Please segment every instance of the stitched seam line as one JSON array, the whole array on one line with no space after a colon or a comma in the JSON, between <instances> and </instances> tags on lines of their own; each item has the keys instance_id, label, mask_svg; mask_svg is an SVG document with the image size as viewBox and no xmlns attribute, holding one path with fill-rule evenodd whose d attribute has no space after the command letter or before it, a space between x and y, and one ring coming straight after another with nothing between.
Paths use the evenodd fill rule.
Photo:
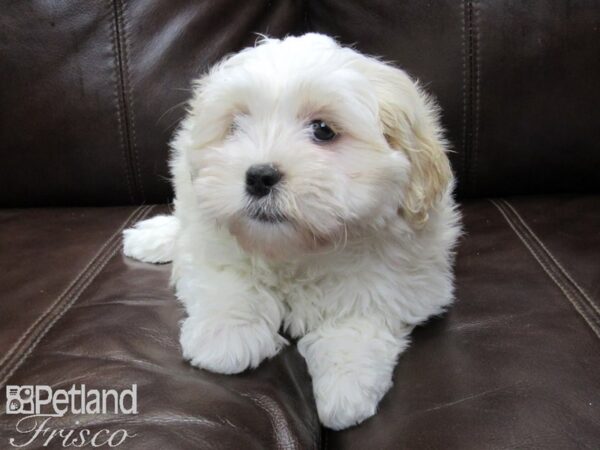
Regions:
<instances>
[{"instance_id":1,"label":"stitched seam line","mask_svg":"<svg viewBox=\"0 0 600 450\"><path fill-rule=\"evenodd\" d=\"M7 380L18 368L52 327L76 301L121 247L121 234L124 228L144 217L149 213L153 206L139 207L131 214L105 243L73 281L57 299L28 329L3 360L6 364L0 371L0 388Z\"/></svg>"},{"instance_id":2,"label":"stitched seam line","mask_svg":"<svg viewBox=\"0 0 600 450\"><path fill-rule=\"evenodd\" d=\"M472 103L472 140L470 156L470 173L469 178L471 185L471 192L477 192L477 171L479 139L479 130L480 122L479 118L480 108L480 40L479 13L479 0L472 1L472 41L471 45L472 51L472 72L471 79L472 95L471 99Z\"/></svg>"},{"instance_id":3,"label":"stitched seam line","mask_svg":"<svg viewBox=\"0 0 600 450\"><path fill-rule=\"evenodd\" d=\"M546 273L559 288L575 309L589 326L599 339L600 337L600 323L597 317L594 317L593 312L590 317L589 305L586 309L586 303L581 301L581 296L568 285L561 273L557 271L556 267L549 263L547 255L545 261L542 254L539 253L539 247L536 248L535 244L528 236L527 231L512 220L510 212L506 207L493 200L489 200L500 212L512 229Z\"/></svg>"},{"instance_id":4,"label":"stitched seam line","mask_svg":"<svg viewBox=\"0 0 600 450\"><path fill-rule=\"evenodd\" d=\"M554 270L552 265L548 263L548 259L545 263L543 258L530 243L524 231L518 229L518 225L510 219L509 212L498 204L493 202L500 211L512 228L544 270L561 290L565 296L593 330L596 335L600 338L600 327L597 318L594 318L593 312L591 318L585 310L585 304L582 304L581 300L571 288L561 280L560 275Z\"/></svg>"},{"instance_id":5,"label":"stitched seam line","mask_svg":"<svg viewBox=\"0 0 600 450\"><path fill-rule=\"evenodd\" d=\"M30 334L30 344L19 356L16 352L11 360L16 360L11 368L10 360L6 366L7 372L5 375L0 374L0 388L6 381L22 363L49 329L66 311L79 296L81 292L81 289L85 289L89 284L97 275L99 270L103 268L108 260L116 252L114 241L109 248L109 252L104 255L101 259L96 260L91 271L87 273L82 285L82 288L75 291L66 298L64 302L58 303L56 308L50 314L44 317L50 317L46 325L39 328L34 332Z\"/></svg>"},{"instance_id":6,"label":"stitched seam line","mask_svg":"<svg viewBox=\"0 0 600 450\"><path fill-rule=\"evenodd\" d=\"M65 291L64 297L58 299L47 311L42 319L48 318L46 326L43 325L42 320L37 321L39 325L36 330L31 328L28 348L19 356L18 352L14 352L11 359L16 361L12 368L10 368L10 360L0 374L0 388L33 350L58 319L63 316L70 307L80 296L96 277L116 252L121 246L121 241L120 237L123 229L139 220L147 215L154 206L138 207L109 239L103 249L96 254L90 263L85 267L89 269L82 272L83 276L75 283L73 283L73 289Z\"/></svg>"},{"instance_id":7,"label":"stitched seam line","mask_svg":"<svg viewBox=\"0 0 600 450\"><path fill-rule=\"evenodd\" d=\"M469 146L467 129L467 125L469 121L469 114L468 101L469 97L467 87L469 79L468 71L469 63L469 48L470 50L467 28L469 20L468 15L470 3L466 0L462 0L462 5L462 66L463 71L462 90L463 102L462 121L462 158L464 182L461 185L461 191L466 192L466 188L468 185L468 164L469 160L468 156L469 150Z\"/></svg>"},{"instance_id":8,"label":"stitched seam line","mask_svg":"<svg viewBox=\"0 0 600 450\"><path fill-rule=\"evenodd\" d=\"M508 201L504 200L502 202L510 209L521 223L524 228L528 231L531 236L544 251L549 259L553 262L566 278L570 281L572 285L578 292L578 294L584 297L600 318L600 309L588 294L555 257L541 240L526 222L522 216L518 212Z\"/></svg>"},{"instance_id":9,"label":"stitched seam line","mask_svg":"<svg viewBox=\"0 0 600 450\"><path fill-rule=\"evenodd\" d=\"M280 424L277 418L269 404L272 400L265 396L260 394L242 393L237 393L240 395L250 400L259 408L266 413L274 432L277 448L280 450L295 450L300 448L294 435L288 431L285 434L287 435L285 439L282 439L280 429Z\"/></svg>"},{"instance_id":10,"label":"stitched seam line","mask_svg":"<svg viewBox=\"0 0 600 450\"><path fill-rule=\"evenodd\" d=\"M139 196L139 184L137 178L135 169L133 144L131 132L131 124L128 100L125 89L126 83L124 53L123 32L120 17L120 8L118 4L119 0L111 0L113 15L113 21L112 28L114 32L114 43L113 47L115 55L115 60L117 80L117 90L118 102L122 111L118 112L121 116L120 124L122 129L121 134L124 138L124 149L128 178L131 182L132 198L132 202L136 203Z\"/></svg>"},{"instance_id":11,"label":"stitched seam line","mask_svg":"<svg viewBox=\"0 0 600 450\"><path fill-rule=\"evenodd\" d=\"M114 64L113 79L115 88L113 93L116 112L117 124L123 164L129 196L131 203L135 203L134 189L132 182L132 176L128 162L128 157L127 146L125 138L126 131L123 116L121 98L119 94L121 90L120 85L119 69L118 44L117 34L115 22L112 18L109 22L112 44L111 42L114 59ZM114 9L112 0L108 0L108 4L112 15L114 15Z\"/></svg>"},{"instance_id":12,"label":"stitched seam line","mask_svg":"<svg viewBox=\"0 0 600 450\"><path fill-rule=\"evenodd\" d=\"M536 246L525 228L513 218L511 221L519 235L527 242L526 245L533 255L548 273L555 282L561 289L568 299L576 302L579 307L580 312L590 321L594 322L597 330L600 330L600 318L581 297L579 293L565 278L554 264L547 254L543 253L540 248ZM505 216L512 216L506 206L502 206Z\"/></svg>"},{"instance_id":13,"label":"stitched seam line","mask_svg":"<svg viewBox=\"0 0 600 450\"><path fill-rule=\"evenodd\" d=\"M479 102L480 84L479 29L478 25L479 17L478 0L462 0L462 24L463 84L462 88L463 98L462 130L463 150L463 181L461 190L463 194L474 193L476 186L477 152L479 136L479 113L480 109Z\"/></svg>"},{"instance_id":14,"label":"stitched seam line","mask_svg":"<svg viewBox=\"0 0 600 450\"><path fill-rule=\"evenodd\" d=\"M131 53L130 40L128 35L129 23L126 17L126 4L121 0L116 0L116 4L118 12L117 19L121 18L121 24L119 36L121 37L121 58L124 76L123 79L123 88L124 98L126 99L127 111L129 115L128 120L130 135L130 143L132 151L132 164L136 169L135 174L137 175L138 187L142 202L145 202L145 196L140 166L140 160L138 152L135 121L135 108L132 84L131 81L131 73L129 67L129 56Z\"/></svg>"},{"instance_id":15,"label":"stitched seam line","mask_svg":"<svg viewBox=\"0 0 600 450\"><path fill-rule=\"evenodd\" d=\"M550 254L543 251L541 247L537 246L532 240L532 234L530 234L525 226L525 223L518 220L518 217L514 217L514 214L510 214L513 218L513 224L519 228L524 236L528 238L531 246L535 251L540 260L544 263L547 268L552 271L556 279L563 289L569 291L570 295L576 298L577 302L587 311L588 317L599 325L600 325L600 316L594 310L594 306L587 303L578 290L569 281L554 263ZM501 201L503 206L508 213L510 205L505 201Z\"/></svg>"},{"instance_id":16,"label":"stitched seam line","mask_svg":"<svg viewBox=\"0 0 600 450\"><path fill-rule=\"evenodd\" d=\"M2 367L6 361L31 331L44 317L48 315L51 311L61 300L86 273L92 264L97 260L114 238L117 233L115 233L108 238L97 252L71 282L61 293L57 298L43 314L39 316L37 320L32 324L30 326L20 338L0 361L0 367ZM139 211L140 207L138 207L129 215L125 222L128 222L132 217L135 214Z\"/></svg>"}]
</instances>

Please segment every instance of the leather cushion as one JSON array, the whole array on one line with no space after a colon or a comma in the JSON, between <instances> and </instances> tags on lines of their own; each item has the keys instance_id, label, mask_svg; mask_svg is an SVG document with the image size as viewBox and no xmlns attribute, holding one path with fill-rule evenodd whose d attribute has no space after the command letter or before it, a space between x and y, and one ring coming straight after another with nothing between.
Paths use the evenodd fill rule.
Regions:
<instances>
[{"instance_id":1,"label":"leather cushion","mask_svg":"<svg viewBox=\"0 0 600 450\"><path fill-rule=\"evenodd\" d=\"M18 347L17 358L10 358L0 366L0 374L8 374L0 382L0 405L5 406L4 384L43 384L68 389L73 384L85 384L88 389L126 389L137 383L139 416L68 416L53 419L53 427L74 428L76 419L93 432L106 428L114 430L123 428L138 436L127 442L127 448L154 449L177 448L239 448L240 443L247 449L282 448L315 448L320 440L320 428L314 405L309 377L303 360L294 347L289 347L255 371L235 376L221 376L195 369L182 360L178 339L180 322L184 313L169 285L170 265L150 265L131 260L121 254L120 233L124 219L137 210L134 218L148 216L150 208L95 208L74 215L75 210L35 210L13 213L31 219L21 222L23 236L36 235L43 249L44 242L59 255L63 245L68 259L71 247L83 242L96 249L101 256L82 271L87 282L65 301L50 321L34 321L32 333L39 338ZM54 290L45 295L33 290L20 291L26 277L38 278L37 287L63 284L73 273L70 264L55 263L45 267L33 258L28 258L17 268L21 280L9 283L12 276L0 273L0 284L10 289L1 301L0 331L11 326L12 332L0 341L0 354L4 354L41 310L27 310L26 320L20 320L21 309L28 303L49 299ZM16 421L23 416L0 414L0 442L5 446L11 436L24 440L15 430ZM101 219L109 237L115 231L119 238L108 241L108 250L102 250L104 242L98 236L98 227L91 218ZM53 233L61 227L42 227L50 211L70 234ZM1 221L0 236L4 237L14 222ZM75 263L85 266L89 261L82 255ZM167 208L153 208L152 214L166 212ZM49 448L63 448L57 439ZM37 443L41 449L43 442L41 438Z\"/></svg>"},{"instance_id":2,"label":"leather cushion","mask_svg":"<svg viewBox=\"0 0 600 450\"><path fill-rule=\"evenodd\" d=\"M18 361L27 356L27 352L40 337L42 332L61 312L64 307L74 301L90 280L91 275L100 271L105 260L110 254L116 252L121 238L119 231L125 226L132 223L145 212L147 208L118 207L109 209L89 208L34 209L24 210L0 210L0 265L3 269L0 278L3 294L0 303L0 315L3 319L0 328L0 346L1 350L0 385L10 374L8 368L14 367Z\"/></svg>"},{"instance_id":3,"label":"leather cushion","mask_svg":"<svg viewBox=\"0 0 600 450\"><path fill-rule=\"evenodd\" d=\"M286 0L268 3L258 0L239 2L232 0L193 2L186 0L154 0L141 2L72 0L68 2L7 2L0 13L0 106L0 207L41 206L114 205L167 202L173 194L168 180L168 143L178 122L183 116L193 80L226 54L253 44L260 32L279 37L288 33L299 33L304 23L304 8L300 1Z\"/></svg>"},{"instance_id":4,"label":"leather cushion","mask_svg":"<svg viewBox=\"0 0 600 450\"><path fill-rule=\"evenodd\" d=\"M178 322L184 315L168 284L170 265L147 265L111 252L104 265L36 343L25 360L11 366L9 384L44 383L63 388L79 382L91 387L122 388L138 383L140 415L133 417L88 417L85 426L96 430L114 423L138 434L127 448L394 448L566 448L594 446L600 438L600 344L597 325L600 316L590 301L597 304L600 275L592 255L599 251L597 238L600 220L595 207L599 197L572 196L559 198L523 198L489 201L471 201L463 205L466 233L459 246L456 264L458 303L446 314L415 330L410 348L402 355L396 368L394 387L382 401L378 414L358 427L341 432L320 430L305 364L292 345L256 370L236 376L221 376L194 369L182 361L178 341ZM77 233L76 241L90 239L100 248L103 240L89 216L112 223L111 231L118 230L131 210L90 210L80 220L69 218L73 210L56 211ZM23 297L15 296L18 286L5 283L7 274L0 274L2 285L12 286L2 302L37 301L34 290ZM44 274L49 284L54 276L65 281L75 272L68 264L55 265ZM0 438L4 443L13 433L16 416L0 415ZM41 231L38 241L55 239L57 248L75 239ZM25 259L19 269L24 274L41 271L37 262ZM40 228L33 216L47 221L47 210L33 210L27 227ZM13 322L15 307L0 316L0 330ZM556 267L559 262L583 292L576 293L572 282ZM67 415L61 422L69 428L77 418ZM582 250L581 236L590 236L587 250ZM11 227L10 222L0 222L0 235ZM563 208L549 215L547 208L555 203ZM552 258L545 256L535 238L541 240ZM165 211L161 208L138 211L140 215Z\"/></svg>"},{"instance_id":5,"label":"leather cushion","mask_svg":"<svg viewBox=\"0 0 600 450\"><path fill-rule=\"evenodd\" d=\"M600 57L600 40L596 37L600 22L600 8L596 1L537 0L533 1L424 1L309 0L309 21L313 30L337 36L345 43L356 44L358 49L394 61L415 77L437 97L442 108L442 118L455 153L450 155L459 180L459 193L464 197L514 194L600 191L600 179L595 168L600 167L600 154L597 143L600 139L600 109L596 106L600 100Z\"/></svg>"},{"instance_id":6,"label":"leather cushion","mask_svg":"<svg viewBox=\"0 0 600 450\"><path fill-rule=\"evenodd\" d=\"M554 257L574 274L594 272L590 282L596 285L600 280L597 261L579 257L579 235L594 236L600 227L598 211L584 207L600 200L597 196L558 199L522 198L503 201L469 203L463 206L466 231L459 248L456 266L457 302L444 317L434 320L414 331L413 344L401 357L395 372L395 385L381 403L379 413L362 426L339 433L327 432L328 448L352 449L373 448L431 448L466 449L535 448L554 449L594 447L600 438L600 334L597 326L600 314L591 307L574 302L562 277L553 278L554 261L538 258L533 237L514 227L516 218L503 212L514 204L520 213L533 223L540 221L561 232L546 244L563 248ZM566 204L579 213L576 220L563 221L560 213L553 214L539 205L553 206ZM600 252L597 240L587 240L590 254ZM596 290L586 292L597 303L600 299Z\"/></svg>"},{"instance_id":7,"label":"leather cushion","mask_svg":"<svg viewBox=\"0 0 600 450\"><path fill-rule=\"evenodd\" d=\"M600 164L600 152L596 151L600 135L600 85L597 81L600 70L600 39L596 39L600 18L599 3L589 0L574 3L566 0L506 1L394 1L338 0L261 2L156 0L140 2L75 0L63 3L34 1L5 3L0 20L0 81L0 154L1 206L102 205L168 202L172 194L167 178L168 141L183 112L192 80L223 56L255 42L257 31L275 36L313 31L328 33L364 52L379 55L402 66L439 99L452 148L451 159L459 180L459 194L464 197L511 194L600 191L596 169Z\"/></svg>"}]
</instances>

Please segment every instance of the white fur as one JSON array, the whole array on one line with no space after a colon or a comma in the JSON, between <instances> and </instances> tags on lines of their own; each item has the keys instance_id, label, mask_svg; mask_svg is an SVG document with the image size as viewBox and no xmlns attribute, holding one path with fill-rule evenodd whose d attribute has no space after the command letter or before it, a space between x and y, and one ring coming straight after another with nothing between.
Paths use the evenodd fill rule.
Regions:
<instances>
[{"instance_id":1,"label":"white fur","mask_svg":"<svg viewBox=\"0 0 600 450\"><path fill-rule=\"evenodd\" d=\"M145 262L154 263L166 263L172 261L174 256L174 247L177 234L179 230L179 220L174 216L159 215L152 218L137 223L133 228L125 230L123 234L123 250L125 255Z\"/></svg>"},{"instance_id":2,"label":"white fur","mask_svg":"<svg viewBox=\"0 0 600 450\"><path fill-rule=\"evenodd\" d=\"M452 250L461 227L451 194L453 184L435 106L403 71L343 47L324 35L310 34L281 40L268 39L221 62L195 84L195 95L173 143L172 168L176 195L174 216L150 219L125 232L125 254L151 263L173 259L173 283L188 315L180 332L183 354L193 365L220 373L239 373L276 354L287 341L278 334L281 327L296 339L313 379L315 397L322 424L337 430L359 423L375 413L378 402L390 387L397 356L407 347L410 330L416 325L441 312L453 301ZM255 163L275 163L285 175L276 192L261 201L252 200L245 192L245 171ZM323 118L339 133L334 141L324 144L311 140L309 121ZM264 223L249 217L248 211L259 206L286 216L284 223Z\"/></svg>"}]
</instances>

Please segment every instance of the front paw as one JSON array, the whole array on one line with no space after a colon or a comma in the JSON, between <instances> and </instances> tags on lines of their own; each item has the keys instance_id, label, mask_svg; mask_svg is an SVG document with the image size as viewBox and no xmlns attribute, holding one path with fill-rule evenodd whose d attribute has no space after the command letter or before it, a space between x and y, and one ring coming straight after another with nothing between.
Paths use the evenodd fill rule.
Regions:
<instances>
[{"instance_id":1,"label":"front paw","mask_svg":"<svg viewBox=\"0 0 600 450\"><path fill-rule=\"evenodd\" d=\"M391 385L391 378L387 372L379 374L372 368L366 367L361 369L355 368L355 372L347 372L344 367L331 366L324 374L313 378L313 386L319 417L323 425L334 430L341 430L360 423L375 414L379 402Z\"/></svg>"},{"instance_id":2,"label":"front paw","mask_svg":"<svg viewBox=\"0 0 600 450\"><path fill-rule=\"evenodd\" d=\"M194 366L218 373L229 374L239 373L249 368L255 368L266 358L274 356L287 341L271 329L262 321L258 321L246 323L225 323L192 317L187 317L183 323L180 339L184 357Z\"/></svg>"},{"instance_id":3,"label":"front paw","mask_svg":"<svg viewBox=\"0 0 600 450\"><path fill-rule=\"evenodd\" d=\"M358 424L375 414L379 402L392 385L392 375L398 353L406 347L406 339L395 336L378 323L358 318L351 318L344 321L326 323L313 332L309 333L298 342L298 350L304 357L313 380L313 388L319 417L323 425L334 430L339 430Z\"/></svg>"}]
</instances>

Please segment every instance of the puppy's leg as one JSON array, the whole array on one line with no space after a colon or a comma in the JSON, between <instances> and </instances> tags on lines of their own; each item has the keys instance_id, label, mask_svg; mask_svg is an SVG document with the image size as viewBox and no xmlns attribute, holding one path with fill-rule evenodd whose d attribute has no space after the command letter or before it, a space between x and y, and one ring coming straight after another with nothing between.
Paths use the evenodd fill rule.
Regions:
<instances>
[{"instance_id":1,"label":"puppy's leg","mask_svg":"<svg viewBox=\"0 0 600 450\"><path fill-rule=\"evenodd\" d=\"M159 215L152 218L138 222L134 227L128 229L123 232L123 250L125 255L141 261L153 263L163 263L170 262L173 258L173 251L176 238L179 228L179 221L174 215Z\"/></svg>"},{"instance_id":2,"label":"puppy's leg","mask_svg":"<svg viewBox=\"0 0 600 450\"><path fill-rule=\"evenodd\" d=\"M356 424L375 414L379 402L392 385L392 376L398 354L407 347L409 329L404 330L399 334L393 335L381 321L358 317L326 322L318 328L301 339L298 344L299 351L305 357L312 380L319 417L323 425L336 430L343 429Z\"/></svg>"},{"instance_id":3,"label":"puppy's leg","mask_svg":"<svg viewBox=\"0 0 600 450\"><path fill-rule=\"evenodd\" d=\"M266 358L274 356L287 341L277 333L283 316L283 304L268 293L255 288L250 277L241 276L230 270L212 270L208 266L199 270L182 273L176 283L177 296L185 304L188 316L183 322L180 339L184 357L193 365L214 372L228 374L238 373L250 368L255 368Z\"/></svg>"}]
</instances>

